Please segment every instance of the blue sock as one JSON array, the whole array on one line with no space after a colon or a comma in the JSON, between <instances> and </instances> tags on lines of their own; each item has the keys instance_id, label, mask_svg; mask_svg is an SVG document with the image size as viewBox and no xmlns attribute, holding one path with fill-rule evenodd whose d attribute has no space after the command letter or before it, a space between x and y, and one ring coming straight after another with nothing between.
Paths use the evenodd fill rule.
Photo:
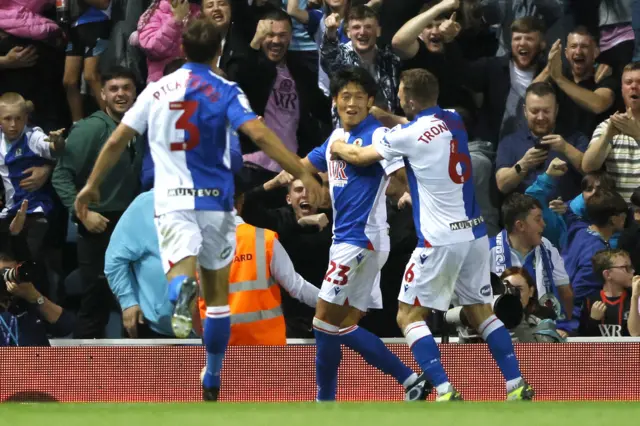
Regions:
<instances>
[{"instance_id":1,"label":"blue sock","mask_svg":"<svg viewBox=\"0 0 640 426\"><path fill-rule=\"evenodd\" d=\"M341 359L341 349L340 342L339 327L331 325L316 318L313 319L314 332L316 339L316 369L317 401L335 401L337 390L337 381L338 369Z\"/></svg>"},{"instance_id":2,"label":"blue sock","mask_svg":"<svg viewBox=\"0 0 640 426\"><path fill-rule=\"evenodd\" d=\"M175 276L169 283L168 286L168 296L171 303L175 304L177 300L180 293L182 283L189 278L185 275Z\"/></svg>"},{"instance_id":3,"label":"blue sock","mask_svg":"<svg viewBox=\"0 0 640 426\"><path fill-rule=\"evenodd\" d=\"M220 377L224 356L230 337L230 314L229 305L225 306L207 307L206 316L203 326L204 328L203 338L207 354L207 359L206 370L203 381L204 388L220 387L221 380Z\"/></svg>"},{"instance_id":4,"label":"blue sock","mask_svg":"<svg viewBox=\"0 0 640 426\"><path fill-rule=\"evenodd\" d=\"M515 355L511 337L501 321L493 314L478 327L478 331L482 334L483 339L487 342L491 353L498 366L507 382L517 380L521 378L521 373L519 367L518 361Z\"/></svg>"},{"instance_id":5,"label":"blue sock","mask_svg":"<svg viewBox=\"0 0 640 426\"><path fill-rule=\"evenodd\" d=\"M409 346L413 353L416 360L435 388L450 382L440 360L440 351L433 337L429 328L424 321L420 321L409 324L404 331L405 337Z\"/></svg>"},{"instance_id":6,"label":"blue sock","mask_svg":"<svg viewBox=\"0 0 640 426\"><path fill-rule=\"evenodd\" d=\"M341 330L341 340L343 344L357 352L371 365L377 368L383 372L392 376L402 385L406 387L412 383L406 383L408 379L414 376L414 372L408 367L394 354L385 345L377 336L367 330L357 326Z\"/></svg>"}]
</instances>

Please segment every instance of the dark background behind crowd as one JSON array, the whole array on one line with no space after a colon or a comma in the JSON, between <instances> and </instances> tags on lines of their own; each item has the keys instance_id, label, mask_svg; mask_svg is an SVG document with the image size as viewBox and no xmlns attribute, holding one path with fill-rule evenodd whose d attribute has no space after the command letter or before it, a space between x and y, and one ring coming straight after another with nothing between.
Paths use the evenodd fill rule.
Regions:
<instances>
[{"instance_id":1,"label":"dark background behind crowd","mask_svg":"<svg viewBox=\"0 0 640 426\"><path fill-rule=\"evenodd\" d=\"M62 310L75 313L75 321L56 333L80 338L121 337L120 309L104 277L104 257L115 225L136 195L153 187L153 165L143 136L134 140L101 187L101 202L83 223L72 213L74 196L84 184L101 147L145 85L181 66L180 33L185 24L203 14L214 21L224 36L215 72L240 85L254 109L290 149L302 157L324 141L339 121L328 95L328 80L338 69L353 65L365 67L380 84L375 106L401 115L397 91L402 70L425 67L439 78L441 107L456 109L463 116L468 133L478 200L492 237L504 230L523 245L520 262L525 267L529 251L542 244L530 235L543 232L530 223L527 215L538 207L546 225L543 235L561 255L572 290L574 318L585 318L570 334L608 335L613 330L629 336L625 323L629 314L633 270L640 268L636 212L640 202L640 65L627 65L640 58L640 0L251 0L70 0L66 15L56 15L55 0L13 0L0 3L0 96L13 91L34 104L26 128L40 127L45 133L65 128L66 150L57 159L25 163L23 176L6 175L0 262L33 259L44 269L36 284L37 291ZM331 235L331 206L309 206L301 185L282 183L278 166L240 134L244 164L241 173L250 190L245 194L244 221L277 232L298 273L319 287L326 271ZM398 290L407 261L416 243L410 203L399 193L388 194L391 253L380 278L385 309L370 311L361 324L383 337L400 336L395 320ZM314 311L282 292L288 337L312 337L310 322ZM29 245L16 251L11 225L24 198L32 205L19 234ZM610 264L591 262L597 250L579 250L584 241L602 250L621 248L629 252L609 256ZM516 202L507 209L503 202L513 192L529 194L536 202ZM603 272L624 266L627 274L619 277ZM11 149L3 148L4 163L10 172ZM624 200L622 208L612 209L616 195ZM629 260L623 266L610 263L619 257ZM3 144L10 140L3 126ZM504 209L513 213L508 224Z\"/></svg>"}]
</instances>

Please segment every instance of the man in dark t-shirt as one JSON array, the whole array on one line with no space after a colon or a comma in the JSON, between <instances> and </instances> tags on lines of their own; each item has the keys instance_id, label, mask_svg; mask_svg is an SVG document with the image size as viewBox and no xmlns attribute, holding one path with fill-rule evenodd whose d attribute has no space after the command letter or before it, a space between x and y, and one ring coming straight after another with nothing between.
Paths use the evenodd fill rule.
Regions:
<instances>
[{"instance_id":1,"label":"man in dark t-shirt","mask_svg":"<svg viewBox=\"0 0 640 426\"><path fill-rule=\"evenodd\" d=\"M427 69L438 78L439 86L439 93L438 102L441 107L448 108L459 106L474 108L470 101L470 97L462 88L462 77L464 62L461 50L454 40L462 28L456 21L454 13L455 1L443 1L432 6L429 4L423 7L420 14L404 24L394 36L392 41L393 51L402 59L401 68L405 70L415 68Z\"/></svg>"},{"instance_id":2,"label":"man in dark t-shirt","mask_svg":"<svg viewBox=\"0 0 640 426\"><path fill-rule=\"evenodd\" d=\"M599 52L597 42L593 36L583 27L578 27L567 36L567 45L564 51L565 56L569 65L569 69L562 70L562 46L559 40L553 45L549 54L549 62L543 73L557 88L560 109L557 123L562 126L562 130L573 132L578 131L588 136L592 135L597 125L603 121L613 112L618 84L615 78L608 76L597 76L594 64Z\"/></svg>"}]
</instances>

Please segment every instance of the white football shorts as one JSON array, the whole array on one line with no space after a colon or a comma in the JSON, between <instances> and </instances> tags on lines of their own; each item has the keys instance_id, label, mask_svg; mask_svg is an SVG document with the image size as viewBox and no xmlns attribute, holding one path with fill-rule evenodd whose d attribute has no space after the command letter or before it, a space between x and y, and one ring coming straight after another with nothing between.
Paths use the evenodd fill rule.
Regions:
<instances>
[{"instance_id":1,"label":"white football shorts","mask_svg":"<svg viewBox=\"0 0 640 426\"><path fill-rule=\"evenodd\" d=\"M382 309L382 296L380 288L380 271L386 262L389 252L375 251L345 243L339 243L331 245L329 266L319 293L319 298L333 304L352 306L365 313L368 309Z\"/></svg>"},{"instance_id":2,"label":"white football shorts","mask_svg":"<svg viewBox=\"0 0 640 426\"><path fill-rule=\"evenodd\" d=\"M491 303L492 295L490 272L489 239L485 236L474 241L455 243L449 245L425 248L415 248L405 270L398 300L409 305L420 306L441 311L448 311L453 295L457 296L457 304L461 305L486 304Z\"/></svg>"},{"instance_id":3,"label":"white football shorts","mask_svg":"<svg viewBox=\"0 0 640 426\"><path fill-rule=\"evenodd\" d=\"M206 269L213 270L222 269L232 261L236 244L235 232L236 228L235 217L235 212L196 210L183 210L170 212L156 217L155 221L164 272L166 273L177 263L188 256L196 256L200 266Z\"/></svg>"}]
</instances>

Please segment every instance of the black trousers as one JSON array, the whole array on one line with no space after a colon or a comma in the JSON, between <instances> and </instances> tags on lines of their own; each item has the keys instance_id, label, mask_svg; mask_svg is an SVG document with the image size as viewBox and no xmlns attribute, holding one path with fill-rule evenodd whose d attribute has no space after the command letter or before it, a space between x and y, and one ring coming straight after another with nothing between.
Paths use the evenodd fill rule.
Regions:
<instances>
[{"instance_id":1,"label":"black trousers","mask_svg":"<svg viewBox=\"0 0 640 426\"><path fill-rule=\"evenodd\" d=\"M102 233L89 233L82 224L78 224L77 253L78 264L83 286L80 306L77 316L76 327L74 331L74 338L81 339L103 338L105 334L105 328L108 322L110 311L118 309L116 300L111 291L104 273L105 254L110 240L111 235L119 217L109 216L110 222L106 230Z\"/></svg>"}]
</instances>

